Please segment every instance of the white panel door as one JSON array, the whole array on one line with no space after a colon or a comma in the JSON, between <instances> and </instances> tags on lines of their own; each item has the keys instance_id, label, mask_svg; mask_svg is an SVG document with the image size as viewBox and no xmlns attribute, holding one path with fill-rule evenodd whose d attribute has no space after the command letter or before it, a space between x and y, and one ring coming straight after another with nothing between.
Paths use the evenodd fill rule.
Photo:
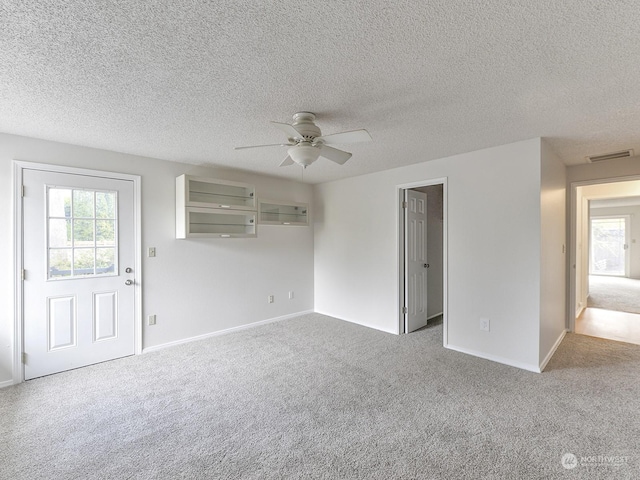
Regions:
<instances>
[{"instance_id":1,"label":"white panel door","mask_svg":"<svg viewBox=\"0 0 640 480\"><path fill-rule=\"evenodd\" d=\"M134 186L132 181L81 175L25 169L23 173L24 196L23 201L24 310L23 331L25 362L25 380L134 354L134 326L135 296L133 267L135 259Z\"/></svg>"},{"instance_id":2,"label":"white panel door","mask_svg":"<svg viewBox=\"0 0 640 480\"><path fill-rule=\"evenodd\" d=\"M407 308L405 331L407 333L414 331L427 325L427 270L428 266L426 254L427 238L427 194L411 190L406 190L406 197L407 205L405 223L405 254L406 258L405 269L406 273L405 288L405 304Z\"/></svg>"}]
</instances>

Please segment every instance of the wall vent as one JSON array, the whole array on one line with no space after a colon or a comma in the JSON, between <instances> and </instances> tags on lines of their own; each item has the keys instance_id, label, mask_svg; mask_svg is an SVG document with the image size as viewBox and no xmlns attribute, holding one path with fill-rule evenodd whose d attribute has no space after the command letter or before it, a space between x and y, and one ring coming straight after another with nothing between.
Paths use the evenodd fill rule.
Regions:
<instances>
[{"instance_id":1,"label":"wall vent","mask_svg":"<svg viewBox=\"0 0 640 480\"><path fill-rule=\"evenodd\" d=\"M615 159L629 157L633 156L633 150L631 149L621 151L598 155L588 156L586 157L588 161L592 163L597 162Z\"/></svg>"}]
</instances>

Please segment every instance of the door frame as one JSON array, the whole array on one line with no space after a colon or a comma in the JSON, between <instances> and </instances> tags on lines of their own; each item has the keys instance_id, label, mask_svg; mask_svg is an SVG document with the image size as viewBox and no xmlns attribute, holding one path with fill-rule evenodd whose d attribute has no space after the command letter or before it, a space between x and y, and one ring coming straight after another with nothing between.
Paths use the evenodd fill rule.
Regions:
<instances>
[{"instance_id":1,"label":"door frame","mask_svg":"<svg viewBox=\"0 0 640 480\"><path fill-rule=\"evenodd\" d=\"M568 303L567 307L568 311L567 317L568 321L567 329L571 332L575 332L575 328L577 301L576 291L577 283L576 273L577 255L577 245L579 232L577 232L577 188L587 186L611 183L615 183L640 180L640 175L630 175L628 176L603 178L581 181L571 182L570 195L570 215L569 238L569 252L567 269L569 277L568 288L569 288ZM588 269L588 260L586 266Z\"/></svg>"},{"instance_id":2,"label":"door frame","mask_svg":"<svg viewBox=\"0 0 640 480\"><path fill-rule=\"evenodd\" d=\"M24 346L23 326L24 322L24 293L22 275L24 254L23 245L23 239L24 233L22 196L23 174L25 170L36 170L50 172L89 176L120 180L132 181L134 189L134 261L136 276L136 280L134 284L134 355L142 353L142 262L141 253L142 249L141 234L141 176L129 174L41 163L13 160L13 191L14 239L14 289L13 380L14 384L24 382L24 366L22 361Z\"/></svg>"},{"instance_id":3,"label":"door frame","mask_svg":"<svg viewBox=\"0 0 640 480\"><path fill-rule=\"evenodd\" d=\"M405 250L405 224L403 203L406 190L428 186L437 185L443 185L443 346L448 347L448 227L448 176L431 179L396 185L397 239L398 283L398 334L405 333L405 315L403 311L405 300L405 271L406 267Z\"/></svg>"}]
</instances>

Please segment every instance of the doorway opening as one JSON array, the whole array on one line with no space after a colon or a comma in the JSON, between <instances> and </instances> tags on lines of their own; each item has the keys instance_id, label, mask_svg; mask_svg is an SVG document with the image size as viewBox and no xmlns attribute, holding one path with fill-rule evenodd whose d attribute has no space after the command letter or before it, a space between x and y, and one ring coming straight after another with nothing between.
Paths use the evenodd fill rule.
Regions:
<instances>
[{"instance_id":1,"label":"doorway opening","mask_svg":"<svg viewBox=\"0 0 640 480\"><path fill-rule=\"evenodd\" d=\"M632 343L640 344L640 242L640 218L640 179L635 177L574 184L572 190L572 246L571 301L570 329L576 333Z\"/></svg>"},{"instance_id":2,"label":"doorway opening","mask_svg":"<svg viewBox=\"0 0 640 480\"><path fill-rule=\"evenodd\" d=\"M446 260L447 244L447 189L446 178L442 178L398 186L399 277L399 333L408 333L425 328L438 328L442 324L443 334L443 344L447 346L447 264Z\"/></svg>"}]
</instances>

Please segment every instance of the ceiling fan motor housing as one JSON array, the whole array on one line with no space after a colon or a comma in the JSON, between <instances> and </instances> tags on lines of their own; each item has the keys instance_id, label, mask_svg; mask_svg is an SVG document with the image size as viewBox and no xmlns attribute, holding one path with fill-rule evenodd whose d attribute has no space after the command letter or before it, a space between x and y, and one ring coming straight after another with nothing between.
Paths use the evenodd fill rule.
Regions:
<instances>
[{"instance_id":1,"label":"ceiling fan motor housing","mask_svg":"<svg viewBox=\"0 0 640 480\"><path fill-rule=\"evenodd\" d=\"M315 118L315 114L308 112L299 112L293 115L293 121L292 127L299 133L303 136L305 140L312 140L316 138L321 136L321 130L316 126L314 122Z\"/></svg>"},{"instance_id":2,"label":"ceiling fan motor housing","mask_svg":"<svg viewBox=\"0 0 640 480\"><path fill-rule=\"evenodd\" d=\"M312 146L310 142L302 142L297 145L290 147L288 150L288 154L294 162L300 165L305 168L317 160L320 155L321 149L317 147Z\"/></svg>"}]
</instances>

